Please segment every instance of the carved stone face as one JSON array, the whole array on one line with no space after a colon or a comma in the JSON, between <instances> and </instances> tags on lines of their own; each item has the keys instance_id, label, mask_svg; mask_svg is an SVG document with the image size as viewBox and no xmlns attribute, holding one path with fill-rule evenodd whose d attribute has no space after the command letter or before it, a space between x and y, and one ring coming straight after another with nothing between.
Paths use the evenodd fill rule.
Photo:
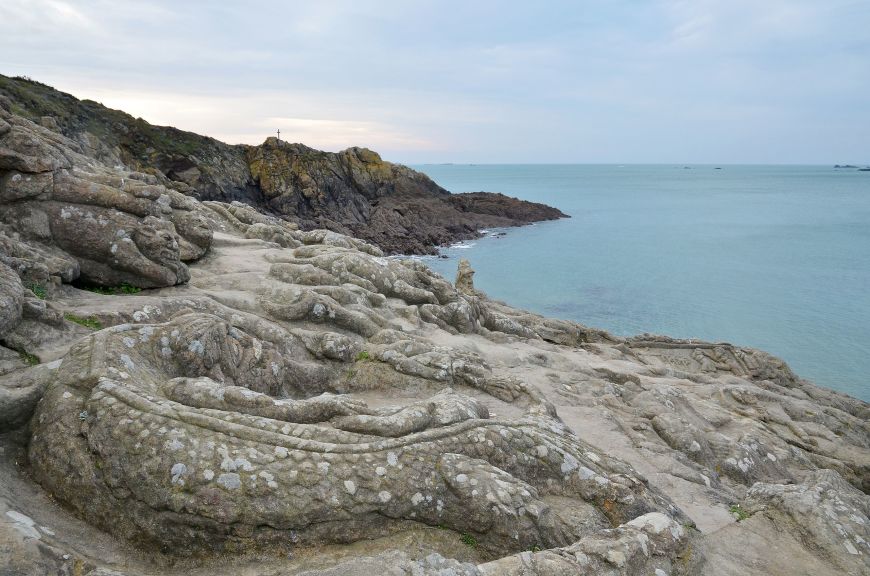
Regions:
<instances>
[{"instance_id":1,"label":"carved stone face","mask_svg":"<svg viewBox=\"0 0 870 576\"><path fill-rule=\"evenodd\" d=\"M178 244L173 233L172 225L168 222L149 216L143 220L142 224L135 229L132 236L136 245L144 256L153 261L174 268L180 263Z\"/></svg>"},{"instance_id":2,"label":"carved stone face","mask_svg":"<svg viewBox=\"0 0 870 576\"><path fill-rule=\"evenodd\" d=\"M187 240L201 247L208 247L211 243L213 232L206 218L200 213L193 211L185 211L177 210L173 212L172 219L179 234Z\"/></svg>"}]
</instances>

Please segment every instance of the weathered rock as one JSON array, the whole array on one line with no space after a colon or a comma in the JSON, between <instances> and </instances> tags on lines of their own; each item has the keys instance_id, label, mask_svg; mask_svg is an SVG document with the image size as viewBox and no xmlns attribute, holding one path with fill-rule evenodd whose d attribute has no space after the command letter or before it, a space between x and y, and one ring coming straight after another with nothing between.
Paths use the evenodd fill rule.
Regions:
<instances>
[{"instance_id":1,"label":"weathered rock","mask_svg":"<svg viewBox=\"0 0 870 576\"><path fill-rule=\"evenodd\" d=\"M868 573L868 525L868 496L848 484L833 470L820 470L808 475L804 482L789 485L760 483L753 486L747 499L740 508L741 520L704 537L698 548L704 561L699 570L711 576L722 576L750 572L754 574L794 574L818 576L861 575Z\"/></svg>"},{"instance_id":2,"label":"weathered rock","mask_svg":"<svg viewBox=\"0 0 870 576\"><path fill-rule=\"evenodd\" d=\"M666 515L659 513L648 513L616 528L583 539L568 547L537 552L527 552L510 556L479 566L479 573L483 575L516 576L568 576L576 574L607 574L633 576L672 574L683 572L679 558L687 553L689 538L688 530Z\"/></svg>"},{"instance_id":3,"label":"weathered rock","mask_svg":"<svg viewBox=\"0 0 870 576\"><path fill-rule=\"evenodd\" d=\"M805 444L825 426L842 436L835 463L860 485L867 453L866 406L823 394L762 353L718 344L716 373L700 362L671 369L663 358L689 357L710 344L649 338L624 341L578 325L545 319L458 290L417 263L385 259L369 245L329 233L306 233L244 207L211 203L203 217L220 233L207 261L195 264L191 288L146 296L93 301L87 311L113 326L75 342L52 377L32 424L29 458L32 476L81 517L149 549L171 550L172 557L210 550L240 552L256 547L301 550L399 533L410 525L440 525L462 534L485 556L472 565L435 556L378 556L329 568L336 575L391 558L398 573L434 573L446 569L473 574L610 572L617 574L690 574L721 549L699 544L681 507L685 493L719 502L725 516L730 502L744 501L751 482L800 478L818 468L809 449L798 448L784 430L804 429ZM745 406L768 406L776 396L795 423L806 417L813 402L828 402L815 428L752 419ZM244 238L251 226L276 229L297 247ZM642 464L667 489L671 501L610 450ZM832 527L823 524L802 536L824 548ZM605 414L626 431L601 442ZM462 331L438 319L465 314ZM636 458L626 445L645 451L646 459ZM95 310L114 302L113 315Z\"/></svg>"},{"instance_id":4,"label":"weathered rock","mask_svg":"<svg viewBox=\"0 0 870 576\"><path fill-rule=\"evenodd\" d=\"M153 126L90 101L81 101L37 82L0 76L0 95L45 132L62 133L67 140L57 149L36 142L22 154L7 154L0 143L0 171L46 172L71 165L65 148L73 145L76 151L110 166L125 165L129 170L150 175L154 182L202 200L240 201L291 219L304 229L322 228L359 237L376 245L388 253L429 254L437 252L437 246L479 236L479 229L503 226L514 226L567 216L554 208L492 193L450 194L423 174L403 166L386 162L369 149L353 147L336 154L315 150L301 144L291 144L269 137L261 146L231 146L209 138L167 127ZM0 179L0 200L38 193L38 183L18 183L6 193ZM19 149L29 142L28 137L10 125L8 137ZM267 239L269 232L254 227L252 237Z\"/></svg>"},{"instance_id":5,"label":"weathered rock","mask_svg":"<svg viewBox=\"0 0 870 576\"><path fill-rule=\"evenodd\" d=\"M774 520L775 524L799 536L800 540L806 543L807 551L836 567L845 575L856 576L870 572L870 496L857 490L833 470L819 470L809 475L805 482L797 485L768 484L758 483L750 489L747 499L747 512L762 514Z\"/></svg>"},{"instance_id":6,"label":"weathered rock","mask_svg":"<svg viewBox=\"0 0 870 576\"><path fill-rule=\"evenodd\" d=\"M586 447L556 420L539 412L513 422L488 419L486 410L455 394L436 394L421 407L375 411L332 395L291 401L294 366L286 356L287 342L261 340L210 315L186 315L165 324L116 327L99 332L73 346L63 362L34 419L30 459L39 482L90 520L143 543L170 547L177 551L274 544L293 531L302 542L350 541L390 528L390 519L439 524L480 533L481 543L493 550L564 544L578 538L541 497L555 493L594 503L613 522L627 521L646 510L677 511L630 474L628 468L603 457L591 460ZM267 327L253 326L261 338Z\"/></svg>"},{"instance_id":7,"label":"weathered rock","mask_svg":"<svg viewBox=\"0 0 870 576\"><path fill-rule=\"evenodd\" d=\"M47 385L53 377L58 363L44 364L16 371L0 380L0 433L19 428L28 422Z\"/></svg>"},{"instance_id":8,"label":"weathered rock","mask_svg":"<svg viewBox=\"0 0 870 576\"><path fill-rule=\"evenodd\" d=\"M56 246L22 240L19 234L12 231L10 227L0 222L0 261L14 270L26 286L31 287L36 286L44 288L50 288L52 283L71 282L79 277L80 268L77 260Z\"/></svg>"},{"instance_id":9,"label":"weathered rock","mask_svg":"<svg viewBox=\"0 0 870 576\"><path fill-rule=\"evenodd\" d=\"M473 281L474 270L472 270L469 261L465 259L460 259L458 267L455 285L456 289L463 294L474 295L475 291Z\"/></svg>"},{"instance_id":10,"label":"weathered rock","mask_svg":"<svg viewBox=\"0 0 870 576\"><path fill-rule=\"evenodd\" d=\"M128 284L145 288L171 285L186 282L190 276L182 260L193 260L202 256L210 245L212 232L200 207L183 195L132 174L119 175L98 166L81 154L76 143L19 117L0 112L13 128L0 138L10 168L6 173L0 166L0 219L9 229L0 240L4 262L22 269L22 261L35 262L28 274L38 282L55 275L67 282L77 280L105 286ZM63 158L38 165L27 159L31 158Z\"/></svg>"},{"instance_id":11,"label":"weathered rock","mask_svg":"<svg viewBox=\"0 0 870 576\"><path fill-rule=\"evenodd\" d=\"M254 151L164 130L118 115L112 119L135 135L107 143L88 137L77 113L27 121L0 94L0 147L4 148L0 192L0 433L0 476L0 572L199 576L230 571L241 574L525 574L718 575L733 574L859 574L867 571L870 405L801 380L781 361L763 352L731 345L646 335L624 339L571 322L544 318L491 300L475 289L464 265L454 286L419 262L388 258L374 244L336 232L364 224L388 235L442 213L414 190L417 175L359 148L332 156L276 141ZM347 219L313 231L238 202L200 202L191 196L202 193L257 202L231 156L251 152L273 202L294 204L314 221L335 210ZM488 215L512 202L477 195L461 201L433 191L438 202ZM89 293L68 284L82 279L106 284L125 282L155 289L125 296ZM51 100L54 110L103 111L28 83L13 82ZM190 158L196 145L212 154L206 162ZM348 181L368 205L341 191Z\"/></svg>"},{"instance_id":12,"label":"weathered rock","mask_svg":"<svg viewBox=\"0 0 870 576\"><path fill-rule=\"evenodd\" d=\"M21 321L22 313L22 309L25 297L24 290L19 277L15 272L6 265L0 262L0 340Z\"/></svg>"}]
</instances>

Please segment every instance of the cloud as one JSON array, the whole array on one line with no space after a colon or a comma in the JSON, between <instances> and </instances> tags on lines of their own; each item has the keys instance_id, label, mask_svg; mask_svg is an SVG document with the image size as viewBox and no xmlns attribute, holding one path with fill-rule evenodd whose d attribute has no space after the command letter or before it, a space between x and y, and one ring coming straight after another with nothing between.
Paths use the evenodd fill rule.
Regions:
<instances>
[{"instance_id":1,"label":"cloud","mask_svg":"<svg viewBox=\"0 0 870 576\"><path fill-rule=\"evenodd\" d=\"M435 147L433 142L405 133L395 127L376 122L366 121L277 117L271 117L259 123L265 132L269 127L282 130L282 140L304 143L315 148L336 151L352 146L360 146L395 150L403 148L418 151L431 149Z\"/></svg>"},{"instance_id":2,"label":"cloud","mask_svg":"<svg viewBox=\"0 0 870 576\"><path fill-rule=\"evenodd\" d=\"M440 0L359 2L256 1L249 3L30 0L6 0L0 26L0 73L27 75L82 97L89 97L157 123L171 124L233 142L258 142L278 128L275 119L287 119L286 131L328 150L361 144L381 150L387 158L410 161L681 161L745 162L761 156L754 143L765 142L764 161L795 162L841 160L862 152L859 126L870 124L870 38L870 5L852 1L766 0L655 0L600 3L556 1L546 6L517 2ZM818 143L794 142L795 127Z\"/></svg>"},{"instance_id":3,"label":"cloud","mask_svg":"<svg viewBox=\"0 0 870 576\"><path fill-rule=\"evenodd\" d=\"M259 144L280 129L284 140L299 142L320 149L336 151L353 146L360 146L389 151L423 151L436 149L440 146L431 139L422 138L417 133L405 131L394 123L364 118L378 116L370 111L345 107L336 102L327 105L326 98L308 94L298 94L289 99L280 94L268 93L253 93L239 96L189 94L181 92L118 91L109 87L99 88L83 86L74 91L79 97L94 100L108 107L121 110L159 125L170 125L186 130L208 135L229 143ZM333 113L335 117L318 118L299 116L265 116L264 111L292 111L319 111L326 114Z\"/></svg>"}]
</instances>

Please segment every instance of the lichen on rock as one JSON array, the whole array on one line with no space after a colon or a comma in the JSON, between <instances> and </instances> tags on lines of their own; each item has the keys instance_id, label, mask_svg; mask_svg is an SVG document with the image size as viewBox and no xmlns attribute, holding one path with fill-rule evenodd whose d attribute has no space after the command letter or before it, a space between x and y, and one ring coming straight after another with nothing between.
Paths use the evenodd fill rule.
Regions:
<instances>
[{"instance_id":1,"label":"lichen on rock","mask_svg":"<svg viewBox=\"0 0 870 576\"><path fill-rule=\"evenodd\" d=\"M0 570L16 574L199 574L222 572L293 574L571 574L666 575L762 573L863 574L869 566L870 407L864 402L807 383L769 353L732 345L645 335L629 338L512 308L474 289L470 265L460 262L455 286L416 260L391 258L369 241L322 228L312 229L237 201L200 201L193 197L215 172L178 162L174 175L141 172L143 158L128 149L126 166L115 151L60 133L76 119L26 119L0 99L0 549ZM331 156L273 140L250 155L259 179L279 203L290 201L288 189L312 206L339 200L328 190L334 168L375 197L410 175L362 148ZM182 136L172 150L180 155L196 141ZM367 218L396 224L377 209Z\"/></svg>"}]
</instances>

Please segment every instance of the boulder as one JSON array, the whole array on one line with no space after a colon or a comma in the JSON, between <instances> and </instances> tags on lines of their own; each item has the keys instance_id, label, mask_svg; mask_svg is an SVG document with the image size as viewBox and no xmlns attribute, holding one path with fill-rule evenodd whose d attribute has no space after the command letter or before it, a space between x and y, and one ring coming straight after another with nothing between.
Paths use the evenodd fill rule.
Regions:
<instances>
[{"instance_id":1,"label":"boulder","mask_svg":"<svg viewBox=\"0 0 870 576\"><path fill-rule=\"evenodd\" d=\"M22 313L22 308L25 297L24 290L19 277L14 271L5 264L0 261L0 340L21 321Z\"/></svg>"},{"instance_id":2,"label":"boulder","mask_svg":"<svg viewBox=\"0 0 870 576\"><path fill-rule=\"evenodd\" d=\"M202 257L211 245L212 232L202 208L185 196L134 173L118 173L100 166L81 154L77 144L27 120L7 114L7 123L13 127L0 137L6 160L0 167L0 220L8 230L5 240L0 239L0 246L6 247L2 257L8 264L23 267L22 260L29 260L43 266L29 274L39 283L55 275L66 282L79 281L104 286L129 284L143 289L185 283L190 277L184 262ZM28 159L32 157L43 159L37 162Z\"/></svg>"}]
</instances>

